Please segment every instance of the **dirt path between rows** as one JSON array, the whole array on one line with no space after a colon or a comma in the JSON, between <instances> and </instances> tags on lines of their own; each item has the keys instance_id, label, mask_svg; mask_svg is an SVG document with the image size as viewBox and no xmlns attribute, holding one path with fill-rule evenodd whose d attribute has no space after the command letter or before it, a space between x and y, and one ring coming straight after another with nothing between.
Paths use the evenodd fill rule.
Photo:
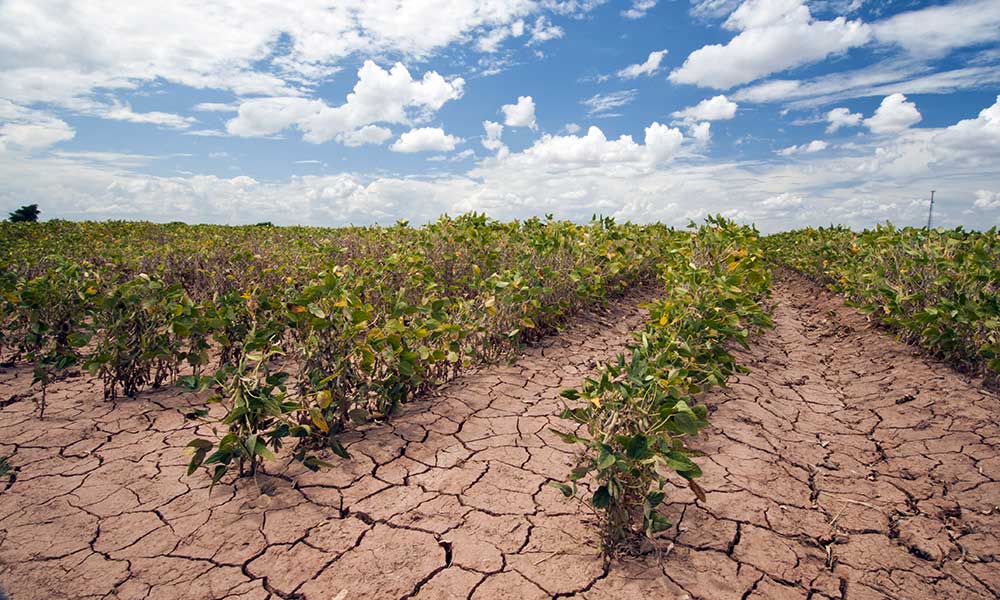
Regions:
<instances>
[{"instance_id":1,"label":"dirt path between rows","mask_svg":"<svg viewBox=\"0 0 1000 600\"><path fill-rule=\"evenodd\" d=\"M434 397L412 403L389 425L374 425L349 436L352 459L315 474L280 465L269 467L277 475L208 490L206 476L185 477L182 448L195 432L176 408L199 404L195 396L165 390L112 404L100 401L100 383L77 377L50 395L50 417L43 424L31 415L31 401L14 401L0 409L0 455L12 455L17 477L0 495L0 582L14 600L74 598L176 599L547 598L832 598L993 598L1000 594L1000 426L1000 398L866 325L863 319L827 293L791 275L775 285L775 327L740 357L754 371L706 399L713 412L713 429L700 440L708 501L702 503L678 485L666 510L676 525L662 539L660 554L605 566L598 556L594 525L585 507L565 500L545 482L566 475L574 452L549 432L561 404L557 394L621 349L643 319L641 294L622 300L606 311L573 319L564 332L531 349L515 365L492 367L457 379ZM30 379L21 371L0 375L0 399L23 391Z\"/></svg>"}]
</instances>

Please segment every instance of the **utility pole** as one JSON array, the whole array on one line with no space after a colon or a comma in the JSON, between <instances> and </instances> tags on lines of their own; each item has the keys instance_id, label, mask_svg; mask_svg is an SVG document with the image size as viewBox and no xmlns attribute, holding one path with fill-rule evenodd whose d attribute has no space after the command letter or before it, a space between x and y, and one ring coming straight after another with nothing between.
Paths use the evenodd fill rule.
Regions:
<instances>
[{"instance_id":1,"label":"utility pole","mask_svg":"<svg viewBox=\"0 0 1000 600\"><path fill-rule=\"evenodd\" d=\"M928 216L927 226L928 232L931 228L933 208L934 204L934 198L935 190L931 190L931 194L930 201Z\"/></svg>"}]
</instances>

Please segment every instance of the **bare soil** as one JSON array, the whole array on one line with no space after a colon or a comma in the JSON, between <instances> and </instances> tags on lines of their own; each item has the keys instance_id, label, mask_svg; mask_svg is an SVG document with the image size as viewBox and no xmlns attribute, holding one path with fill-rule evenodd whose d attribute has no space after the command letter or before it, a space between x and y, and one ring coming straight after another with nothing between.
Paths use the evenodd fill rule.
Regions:
<instances>
[{"instance_id":1,"label":"bare soil","mask_svg":"<svg viewBox=\"0 0 1000 600\"><path fill-rule=\"evenodd\" d=\"M599 555L593 516L583 504L566 501L546 482L566 476L575 452L546 429L566 426L559 418L559 390L576 384L601 361L620 351L644 318L641 293L570 322L565 331L530 349L516 364L486 368L456 380L432 397L409 404L390 424L372 425L347 436L352 459L315 474L281 463L267 466L273 474L209 489L207 475L185 476L183 447L199 427L176 409L201 405L197 396L166 389L113 403L102 401L100 383L81 376L56 385L43 423L23 396L31 375L16 369L0 374L0 453L17 469L13 481L0 486L0 581L13 600L88 598L191 600L290 598L317 600L376 598L669 598L736 599L995 598L1000 596L1000 397L870 326L837 298L796 276L785 275L775 284L775 326L739 357L753 371L707 397L714 427L700 441L707 502L699 502L679 481L665 510L675 525L647 556L604 564Z\"/></svg>"}]
</instances>

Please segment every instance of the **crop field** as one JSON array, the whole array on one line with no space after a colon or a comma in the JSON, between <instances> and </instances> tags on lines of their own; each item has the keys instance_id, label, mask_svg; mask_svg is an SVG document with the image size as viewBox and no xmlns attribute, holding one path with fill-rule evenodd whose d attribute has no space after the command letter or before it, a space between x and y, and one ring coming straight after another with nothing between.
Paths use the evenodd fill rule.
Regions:
<instances>
[{"instance_id":1,"label":"crop field","mask_svg":"<svg viewBox=\"0 0 1000 600\"><path fill-rule=\"evenodd\" d=\"M325 228L54 221L0 224L0 585L12 599L131 599L580 598L827 599L1000 598L1000 232L882 227L860 233L837 227L765 235L717 216L681 229L596 218L584 225L547 218L506 223L471 213L421 226Z\"/></svg>"}]
</instances>

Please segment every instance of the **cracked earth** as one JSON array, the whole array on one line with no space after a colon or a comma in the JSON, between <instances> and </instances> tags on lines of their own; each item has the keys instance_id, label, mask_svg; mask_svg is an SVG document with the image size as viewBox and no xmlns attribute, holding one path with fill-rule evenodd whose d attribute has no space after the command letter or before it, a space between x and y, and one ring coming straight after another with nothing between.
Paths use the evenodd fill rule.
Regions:
<instances>
[{"instance_id":1,"label":"cracked earth","mask_svg":"<svg viewBox=\"0 0 1000 600\"><path fill-rule=\"evenodd\" d=\"M696 442L709 456L701 459L708 502L699 502L679 481L663 510L675 524L647 556L606 564L600 559L593 517L583 504L566 500L546 482L564 477L576 457L547 427L561 427L559 394L620 350L643 321L642 292L621 300L607 310L573 319L563 332L531 348L515 364L491 367L458 378L429 398L408 404L391 423L367 426L344 437L353 458L314 474L284 463L267 465L272 474L210 489L205 473L186 478L184 447L199 426L177 410L201 404L195 395L165 389L112 403L101 400L100 383L81 376L61 382L50 392L47 419L40 423L25 395L31 375L20 368L0 373L0 445L16 473L0 486L0 583L14 599L259 599L618 598L735 599L996 598L1000 593L1000 418L1000 399L981 386L876 330L834 296L791 274L777 279L773 304L776 328L759 336L739 360L753 371L704 399L713 412L711 429Z\"/></svg>"}]
</instances>

